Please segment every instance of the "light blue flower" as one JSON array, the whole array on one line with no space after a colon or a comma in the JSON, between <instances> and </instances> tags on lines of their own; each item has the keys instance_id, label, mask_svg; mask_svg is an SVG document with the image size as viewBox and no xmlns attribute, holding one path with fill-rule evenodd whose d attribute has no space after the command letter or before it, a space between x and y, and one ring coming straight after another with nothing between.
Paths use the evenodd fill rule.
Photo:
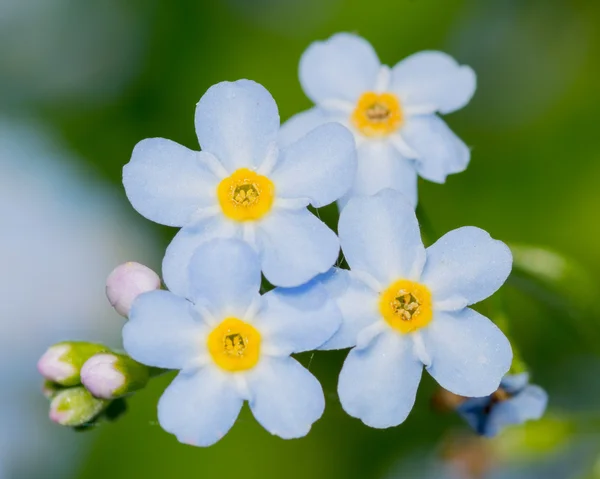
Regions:
<instances>
[{"instance_id":1,"label":"light blue flower","mask_svg":"<svg viewBox=\"0 0 600 479\"><path fill-rule=\"evenodd\" d=\"M351 270L335 270L317 279L338 304L343 316L343 323L338 332L321 349L335 349L352 347L340 374L338 390L343 409L372 427L383 428L398 425L404 421L412 408L424 366L439 384L455 394L472 397L488 395L495 391L511 365L512 353L509 342L502 332L488 319L467 306L480 301L494 293L505 281L511 271L512 257L507 246L479 228L463 227L450 232L426 249L421 241L418 222L412 207L400 193L387 189L371 197L351 199L341 214L338 229L343 252Z\"/></svg>"},{"instance_id":2,"label":"light blue flower","mask_svg":"<svg viewBox=\"0 0 600 479\"><path fill-rule=\"evenodd\" d=\"M167 250L163 265L164 279L170 290L180 295L187 294L182 283L178 282L179 271L186 268L196 247L210 238L239 238L250 244L260 257L261 267L268 280L275 285L290 287L299 285L328 270L338 257L339 243L335 234L306 208L309 204L319 208L335 201L349 190L356 171L356 155L353 136L347 129L336 123L325 124L291 144L278 145L279 117L276 103L265 88L253 81L241 80L234 82L222 82L210 88L197 105L195 118L196 132L202 148L201 152L193 151L169 140L158 138L142 140L134 149L131 160L123 169L123 182L129 199L136 210L152 221L171 226L182 227Z\"/></svg>"},{"instance_id":3,"label":"light blue flower","mask_svg":"<svg viewBox=\"0 0 600 479\"><path fill-rule=\"evenodd\" d=\"M445 53L434 51L423 51L408 57L391 68L381 64L372 46L363 38L347 33L338 33L325 41L312 43L300 60L300 81L306 94L317 106L291 118L282 128L283 142L292 142L316 126L328 121L337 121L351 129L355 136L358 152L358 174L347 196L341 200L341 205L354 195L372 195L385 188L397 189L407 196L413 204L417 204L417 174L428 180L443 183L449 174L461 172L468 166L471 151L436 114L450 113L465 106L473 96L476 86L476 76L470 67L460 65Z\"/></svg>"},{"instance_id":4,"label":"light blue flower","mask_svg":"<svg viewBox=\"0 0 600 479\"><path fill-rule=\"evenodd\" d=\"M189 285L187 298L165 291L154 291L142 294L133 303L128 322L123 329L124 348L136 360L149 366L181 370L159 400L158 417L161 426L184 443L200 446L208 446L218 441L233 425L245 400L259 423L271 433L287 439L305 436L324 410L324 395L318 380L289 354L315 349L328 340L340 325L341 317L335 304L321 288L314 288L314 282L292 289L277 288L261 296L259 292L261 277L259 258L246 243L232 239L214 239L201 245L194 254L186 274L182 271L178 280Z\"/></svg>"},{"instance_id":5,"label":"light blue flower","mask_svg":"<svg viewBox=\"0 0 600 479\"><path fill-rule=\"evenodd\" d=\"M507 425L521 424L527 421L540 419L544 413L548 402L548 395L541 387L529 384L529 376L526 372L516 375L507 375L502 379L499 389L492 394L484 397L466 399L456 410L478 434L489 437L496 436Z\"/></svg>"}]
</instances>

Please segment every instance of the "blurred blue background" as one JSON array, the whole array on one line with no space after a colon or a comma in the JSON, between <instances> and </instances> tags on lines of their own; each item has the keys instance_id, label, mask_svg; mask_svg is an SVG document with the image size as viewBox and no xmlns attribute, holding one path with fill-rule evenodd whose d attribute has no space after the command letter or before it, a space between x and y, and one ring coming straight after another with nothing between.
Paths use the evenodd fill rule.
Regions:
<instances>
[{"instance_id":1,"label":"blurred blue background","mask_svg":"<svg viewBox=\"0 0 600 479\"><path fill-rule=\"evenodd\" d=\"M52 343L67 338L104 340L118 347L122 321L103 299L105 276L121 261L136 260L158 269L162 252L176 231L144 221L131 209L120 183L121 170L139 139L163 136L197 150L193 121L194 106L208 87L222 80L253 79L268 87L278 103L283 120L311 105L300 89L296 70L301 53L310 43L339 31L355 31L372 42L383 62L392 65L409 54L426 49L441 49L478 72L478 91L469 106L445 119L473 150L472 161L466 172L450 177L446 185L420 183L420 202L439 235L460 225L478 225L506 242L542 245L558 251L584 267L586 275L564 281L550 296L516 283L505 287L513 338L533 372L534 382L550 390L550 420L494 442L500 472L507 463L564 459L565 468L550 467L558 479L592 479L592 465L600 456L600 317L594 304L600 280L600 141L598 116L600 111L600 2L593 0L189 0L0 0L0 265L0 350L2 391L0 399L0 479L173 477L318 478L441 477L427 472L453 438L451 431L467 431L457 417L432 412L429 399L436 387L428 376L422 383L414 411L404 425L384 431L370 429L343 413L334 390L345 352L302 354L299 359L323 382L328 409L306 439L285 441L268 435L245 409L233 430L219 444L204 450L181 445L156 424L156 402L171 376L161 378L130 400L130 412L118 421L82 435L50 424L34 367L38 356ZM519 471L501 477L552 477L544 473ZM553 301L563 289L570 302ZM330 208L324 215L333 223L336 214Z\"/></svg>"}]
</instances>

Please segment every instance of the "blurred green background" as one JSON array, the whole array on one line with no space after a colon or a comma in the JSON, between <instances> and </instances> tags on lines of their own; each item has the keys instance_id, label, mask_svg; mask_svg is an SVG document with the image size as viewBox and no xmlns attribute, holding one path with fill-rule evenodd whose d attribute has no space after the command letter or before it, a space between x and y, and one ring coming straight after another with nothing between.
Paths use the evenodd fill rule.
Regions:
<instances>
[{"instance_id":1,"label":"blurred green background","mask_svg":"<svg viewBox=\"0 0 600 479\"><path fill-rule=\"evenodd\" d=\"M149 137L166 137L197 150L193 119L195 104L209 86L222 80L253 79L265 85L277 100L283 120L311 105L300 89L297 74L299 56L310 43L339 31L355 31L372 42L383 62L392 65L409 54L426 49L444 50L478 73L478 90L470 106L444 119L472 148L472 162L466 172L450 177L445 185L420 182L420 203L439 235L462 225L477 225L503 241L548 246L584 265L592 280L584 286L595 293L600 282L600 121L600 3L596 0L147 0L98 1L52 0L35 2L23 13L17 0L4 0L0 12L0 83L3 113L30 117L50 126L101 182L111 183L124 212L132 209L119 185L122 166L126 163L136 142ZM258 426L246 408L231 432L216 445L205 450L182 445L157 425L156 401L172 376L161 378L130 400L130 412L117 422L92 431L93 447L73 470L73 476L82 479L135 477L358 478L382 477L393 464L419 450L433 450L451 427L464 427L456 417L432 413L428 400L435 388L432 379L425 375L413 412L404 425L384 431L370 429L343 413L336 395L336 380L345 352L303 354L300 359L322 381L328 402L325 414L306 438L287 442L271 436ZM564 308L549 298L543 303L512 285L504 289L514 340L534 373L534 381L551 391L551 411L569 415L598 408L599 386L600 318L586 298ZM176 230L153 224L150 229L166 247ZM576 280L563 285L565 292L578 285ZM9 21L14 14L21 24Z\"/></svg>"}]
</instances>

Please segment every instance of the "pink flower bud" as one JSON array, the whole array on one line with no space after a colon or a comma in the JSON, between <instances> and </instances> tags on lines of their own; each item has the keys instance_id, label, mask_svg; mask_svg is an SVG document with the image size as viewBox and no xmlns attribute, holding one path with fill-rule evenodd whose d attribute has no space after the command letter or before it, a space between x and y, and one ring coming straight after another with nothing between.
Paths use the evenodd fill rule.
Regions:
<instances>
[{"instance_id":1,"label":"pink flower bud","mask_svg":"<svg viewBox=\"0 0 600 479\"><path fill-rule=\"evenodd\" d=\"M90 358L83 366L81 370L81 382L95 398L112 399L125 395L142 388L145 387L150 377L150 372L148 367L135 361L126 355L113 353L101 353Z\"/></svg>"},{"instance_id":2,"label":"pink flower bud","mask_svg":"<svg viewBox=\"0 0 600 479\"><path fill-rule=\"evenodd\" d=\"M70 362L63 359L71 350L71 345L64 343L66 344L58 344L51 347L42 355L37 364L37 367L40 374L49 380L60 383L73 377L78 375L78 369Z\"/></svg>"},{"instance_id":3,"label":"pink flower bud","mask_svg":"<svg viewBox=\"0 0 600 479\"><path fill-rule=\"evenodd\" d=\"M115 367L118 357L113 354L98 354L89 359L82 368L81 373L81 380L84 386L97 398L102 398L111 399L116 391L125 385L125 376Z\"/></svg>"},{"instance_id":4,"label":"pink flower bud","mask_svg":"<svg viewBox=\"0 0 600 479\"><path fill-rule=\"evenodd\" d=\"M135 299L139 294L161 288L161 284L159 276L153 271L144 265L134 262L128 262L120 265L111 272L107 279L106 288L106 294L110 303L120 315L127 317L132 304Z\"/></svg>"}]
</instances>

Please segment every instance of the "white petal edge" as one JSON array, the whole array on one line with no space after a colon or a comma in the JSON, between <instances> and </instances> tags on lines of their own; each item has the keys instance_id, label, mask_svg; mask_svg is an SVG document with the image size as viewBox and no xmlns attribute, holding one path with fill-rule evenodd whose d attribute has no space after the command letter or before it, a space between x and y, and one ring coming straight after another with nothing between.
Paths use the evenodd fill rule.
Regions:
<instances>
[{"instance_id":1,"label":"white petal edge","mask_svg":"<svg viewBox=\"0 0 600 479\"><path fill-rule=\"evenodd\" d=\"M205 447L209 446L217 442L228 432L235 422L243 404L243 402L231 377L211 367L205 367L192 374L180 373L167 388L160 399L158 405L158 415L159 423L165 431L175 435L180 442L191 445Z\"/></svg>"},{"instance_id":2,"label":"white petal edge","mask_svg":"<svg viewBox=\"0 0 600 479\"><path fill-rule=\"evenodd\" d=\"M457 135L452 132L445 122L435 115L422 115L408 118L400 131L402 137L410 148L418 154L415 166L419 175L427 180L438 183L444 183L448 175L462 172L466 169L470 161L470 150L467 146Z\"/></svg>"},{"instance_id":3,"label":"white petal edge","mask_svg":"<svg viewBox=\"0 0 600 479\"><path fill-rule=\"evenodd\" d=\"M351 350L342 368L339 379L338 390L341 403L345 411L351 416L358 418L372 428L386 428L396 426L405 421L413 407L423 367L413 354L412 341L408 338L394 332L387 332L378 336L366 348L359 350L355 349Z\"/></svg>"},{"instance_id":4,"label":"white petal edge","mask_svg":"<svg viewBox=\"0 0 600 479\"><path fill-rule=\"evenodd\" d=\"M497 390L503 377L508 371L511 365L513 356L510 344L505 335L486 317L469 308L456 312L442 312L434 311L434 317L431 323L421 331L426 350L431 360L431 365L426 369L442 387L455 394L468 397L480 397L489 395Z\"/></svg>"},{"instance_id":5,"label":"white petal edge","mask_svg":"<svg viewBox=\"0 0 600 479\"><path fill-rule=\"evenodd\" d=\"M131 357L137 361L149 366L171 369L181 369L206 352L202 348L208 329L199 316L194 313L193 306L190 302L167 291L151 291L140 295L134 302L131 309L128 322L124 325L122 334L124 348Z\"/></svg>"},{"instance_id":6,"label":"white petal edge","mask_svg":"<svg viewBox=\"0 0 600 479\"><path fill-rule=\"evenodd\" d=\"M474 227L462 227L449 232L426 250L427 258L421 279L431 291L435 304L455 304L464 306L476 303L492 295L504 284L512 269L512 255L508 246L499 240L495 240L484 230Z\"/></svg>"},{"instance_id":7,"label":"white petal edge","mask_svg":"<svg viewBox=\"0 0 600 479\"><path fill-rule=\"evenodd\" d=\"M360 332L364 330L381 319L378 309L379 293L355 277L350 271L333 267L329 272L318 278L321 287L325 289L330 297L337 305L342 316L342 323L340 327L330 340L323 344L319 349L326 350L331 350L347 348L355 346Z\"/></svg>"},{"instance_id":8,"label":"white petal edge","mask_svg":"<svg viewBox=\"0 0 600 479\"><path fill-rule=\"evenodd\" d=\"M469 66L460 66L454 58L442 52L436 51L423 51L414 54L401 61L393 67L390 82L390 90L399 96L403 104L409 107L430 106L432 112L449 113L464 107L470 101L476 90L476 74Z\"/></svg>"},{"instance_id":9,"label":"white petal edge","mask_svg":"<svg viewBox=\"0 0 600 479\"><path fill-rule=\"evenodd\" d=\"M270 433L286 439L298 438L307 435L311 428L312 424L322 416L325 405L324 395L320 384L314 376L294 359L290 357L283 358L263 358L257 367L248 373L247 380L250 395L249 406L258 422Z\"/></svg>"},{"instance_id":10,"label":"white petal edge","mask_svg":"<svg viewBox=\"0 0 600 479\"><path fill-rule=\"evenodd\" d=\"M307 282L318 274L328 271L337 259L339 248L339 241L334 232L330 229L318 218L306 209L292 211L280 209L273 211L257 225L256 233L258 246L260 251L262 269L265 276L273 285L287 287L295 287Z\"/></svg>"},{"instance_id":11,"label":"white petal edge","mask_svg":"<svg viewBox=\"0 0 600 479\"><path fill-rule=\"evenodd\" d=\"M208 151L217 157L230 174L241 167L257 168L265 161L272 144L276 142L280 123L278 108L272 96L261 84L248 80L239 80L234 82L221 82L209 88L197 105L195 116L196 133L203 151Z\"/></svg>"},{"instance_id":12,"label":"white petal edge","mask_svg":"<svg viewBox=\"0 0 600 479\"><path fill-rule=\"evenodd\" d=\"M242 238L242 229L241 225L225 219L222 215L218 214L201 220L192 226L181 229L175 236L167 248L162 264L163 279L169 290L178 295L190 298L188 267L193 254L202 243L215 238Z\"/></svg>"},{"instance_id":13,"label":"white petal edge","mask_svg":"<svg viewBox=\"0 0 600 479\"><path fill-rule=\"evenodd\" d=\"M376 86L379 70L381 65L374 49L366 40L356 35L348 33L338 33L326 40L312 43L303 54L300 61L299 74L301 84L307 96L317 105L328 100L344 100L354 104L362 93L373 90Z\"/></svg>"},{"instance_id":14,"label":"white petal edge","mask_svg":"<svg viewBox=\"0 0 600 479\"><path fill-rule=\"evenodd\" d=\"M351 132L343 126L337 123L328 123L314 129L299 140L281 151L278 162L270 176L275 185L278 197L287 198L309 198L312 205L316 207L322 207L335 201L347 192L351 185L356 174L357 161L354 138Z\"/></svg>"},{"instance_id":15,"label":"white petal edge","mask_svg":"<svg viewBox=\"0 0 600 479\"><path fill-rule=\"evenodd\" d=\"M256 318L254 323L261 333L264 343L269 345L280 354L287 355L316 349L328 341L339 328L342 321L341 313L336 304L319 282L318 277L306 284L295 288L277 288L262 296L263 306Z\"/></svg>"},{"instance_id":16,"label":"white petal edge","mask_svg":"<svg viewBox=\"0 0 600 479\"><path fill-rule=\"evenodd\" d=\"M421 240L419 225L413 207L407 199L397 191L386 189L373 196L367 197L356 197L350 200L341 212L338 229L342 250L352 270L369 273L384 285L388 285L393 281L400 279L419 279L425 260L425 249Z\"/></svg>"},{"instance_id":17,"label":"white petal edge","mask_svg":"<svg viewBox=\"0 0 600 479\"><path fill-rule=\"evenodd\" d=\"M192 221L198 210L216 204L216 190L219 180L202 160L212 156L206 153L194 151L167 139L153 138L140 141L134 148L131 159L123 168L123 183L128 199L136 210L145 217L157 223L172 226L183 226Z\"/></svg>"},{"instance_id":18,"label":"white petal edge","mask_svg":"<svg viewBox=\"0 0 600 479\"><path fill-rule=\"evenodd\" d=\"M414 207L417 203L417 178L416 163L404 157L391 143L386 141L376 142L367 141L361 144L357 149L358 159L358 166L353 185L345 196L340 200L339 205L343 208L351 198L358 196L372 196L385 189L393 189L403 194Z\"/></svg>"},{"instance_id":19,"label":"white petal edge","mask_svg":"<svg viewBox=\"0 0 600 479\"><path fill-rule=\"evenodd\" d=\"M242 317L253 302L258 299L262 278L259 258L256 252L242 240L218 238L202 243L193 254L188 268L189 274L190 296L196 305L202 304L219 319L231 316Z\"/></svg>"}]
</instances>

